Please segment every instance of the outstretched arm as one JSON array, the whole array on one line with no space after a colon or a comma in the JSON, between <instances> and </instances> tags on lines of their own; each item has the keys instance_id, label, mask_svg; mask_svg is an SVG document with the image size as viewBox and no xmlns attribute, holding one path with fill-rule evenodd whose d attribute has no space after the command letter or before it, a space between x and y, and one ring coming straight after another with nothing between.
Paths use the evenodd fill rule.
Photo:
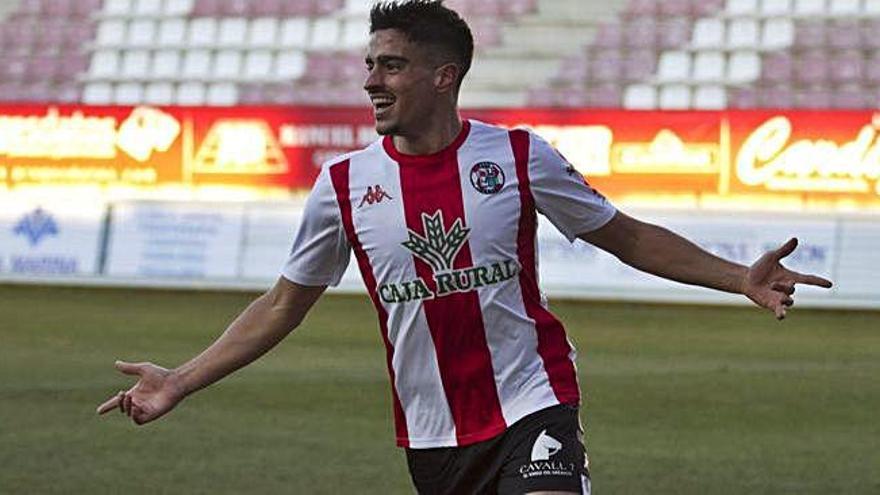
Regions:
<instances>
[{"instance_id":1,"label":"outstretched arm","mask_svg":"<svg viewBox=\"0 0 880 495\"><path fill-rule=\"evenodd\" d=\"M785 317L787 307L793 304L792 296L798 283L813 285L828 288L832 285L830 281L817 276L801 274L784 268L780 261L797 247L797 239L792 239L777 249L766 253L752 265L748 267L722 259L706 251L684 238L664 228L637 220L619 211L606 225L594 231L578 237L616 256L623 262L640 270L665 278L692 285L697 285L746 296L758 305L773 311L779 320Z\"/></svg>"},{"instance_id":2,"label":"outstretched arm","mask_svg":"<svg viewBox=\"0 0 880 495\"><path fill-rule=\"evenodd\" d=\"M132 417L135 423L142 424L158 418L171 410L186 396L217 381L258 358L272 348L301 323L306 314L327 287L301 286L281 277L270 290L255 300L235 319L217 340L200 354L176 369L170 370L148 363L116 363L117 369L126 374L138 376L139 380L129 391L122 391L98 407L98 413L102 414L116 408Z\"/></svg>"}]
</instances>

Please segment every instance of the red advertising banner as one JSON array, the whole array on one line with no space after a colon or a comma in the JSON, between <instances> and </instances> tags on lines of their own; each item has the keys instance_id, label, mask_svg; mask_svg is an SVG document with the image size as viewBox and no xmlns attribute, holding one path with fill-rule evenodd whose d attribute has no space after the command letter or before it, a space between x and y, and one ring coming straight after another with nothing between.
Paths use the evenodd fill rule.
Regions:
<instances>
[{"instance_id":1,"label":"red advertising banner","mask_svg":"<svg viewBox=\"0 0 880 495\"><path fill-rule=\"evenodd\" d=\"M880 209L880 115L869 112L748 111L702 112L656 112L515 109L467 111L464 116L509 126L527 125L554 144L596 187L615 200L694 204L741 204L829 209ZM244 188L254 191L289 191L309 189L321 163L337 155L366 145L376 139L369 108L293 108L271 107L192 108L45 106L0 106L0 186L8 190L29 187L85 186L140 195L165 188Z\"/></svg>"}]
</instances>

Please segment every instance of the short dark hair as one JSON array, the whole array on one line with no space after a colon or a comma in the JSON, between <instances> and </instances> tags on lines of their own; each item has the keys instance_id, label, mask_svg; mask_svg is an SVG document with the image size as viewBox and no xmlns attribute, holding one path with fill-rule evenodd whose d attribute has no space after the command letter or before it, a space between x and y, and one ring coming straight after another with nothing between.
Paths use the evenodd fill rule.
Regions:
<instances>
[{"instance_id":1,"label":"short dark hair","mask_svg":"<svg viewBox=\"0 0 880 495\"><path fill-rule=\"evenodd\" d=\"M370 33L387 29L395 29L403 32L409 41L421 45L427 45L437 50L460 66L461 71L458 82L459 87L472 64L474 48L473 35L467 23L454 11L444 6L442 0L403 0L397 1L382 1L375 4L370 13Z\"/></svg>"}]
</instances>

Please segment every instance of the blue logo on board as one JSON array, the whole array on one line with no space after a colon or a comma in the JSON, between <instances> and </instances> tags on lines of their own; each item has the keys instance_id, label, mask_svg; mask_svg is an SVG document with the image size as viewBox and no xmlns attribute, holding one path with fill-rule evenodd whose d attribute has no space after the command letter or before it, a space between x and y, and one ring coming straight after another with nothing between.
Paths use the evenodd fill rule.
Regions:
<instances>
[{"instance_id":1,"label":"blue logo on board","mask_svg":"<svg viewBox=\"0 0 880 495\"><path fill-rule=\"evenodd\" d=\"M22 217L15 226L13 232L18 236L24 236L28 241L31 246L37 246L46 236L57 236L59 232L58 226L55 220L48 212L39 207Z\"/></svg>"}]
</instances>

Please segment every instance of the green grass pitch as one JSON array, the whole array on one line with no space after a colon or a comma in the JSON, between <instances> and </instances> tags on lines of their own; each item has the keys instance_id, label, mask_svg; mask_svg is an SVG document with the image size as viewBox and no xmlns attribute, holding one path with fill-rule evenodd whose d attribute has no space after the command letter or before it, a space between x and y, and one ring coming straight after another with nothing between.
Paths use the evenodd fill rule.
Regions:
<instances>
[{"instance_id":1,"label":"green grass pitch","mask_svg":"<svg viewBox=\"0 0 880 495\"><path fill-rule=\"evenodd\" d=\"M166 418L138 429L119 415L96 417L94 407L131 381L112 369L114 359L147 360L174 367L208 345L254 294L111 290L0 286L0 493L253 494L412 493L402 453L393 445L389 388L375 315L366 297L326 296L301 328L261 361L189 399ZM880 494L880 313L793 310L786 321L778 324L769 313L752 308L666 306L558 301L552 305L578 347L580 382L587 399L583 410L596 494Z\"/></svg>"}]
</instances>

